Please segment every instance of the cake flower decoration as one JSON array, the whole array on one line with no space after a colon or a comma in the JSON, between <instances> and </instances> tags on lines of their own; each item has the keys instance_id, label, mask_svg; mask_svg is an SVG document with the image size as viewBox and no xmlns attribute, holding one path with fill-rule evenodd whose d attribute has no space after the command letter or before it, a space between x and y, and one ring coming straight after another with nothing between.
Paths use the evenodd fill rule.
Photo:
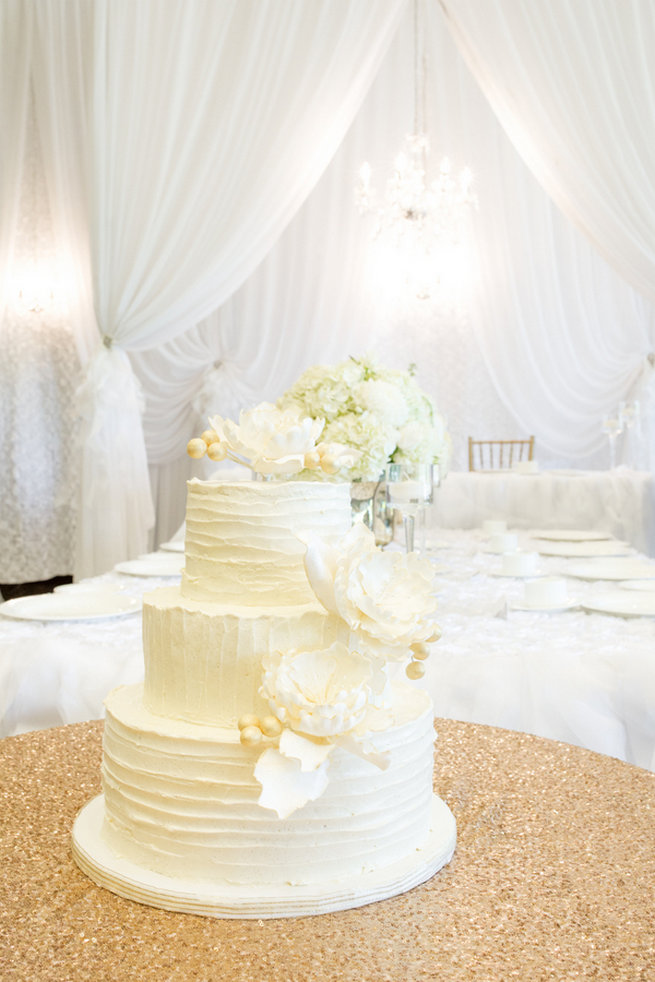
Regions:
<instances>
[{"instance_id":1,"label":"cake flower decoration","mask_svg":"<svg viewBox=\"0 0 655 982\"><path fill-rule=\"evenodd\" d=\"M309 581L318 599L327 610L341 618L362 644L373 655L388 661L404 661L408 656L413 658L412 665L425 659L428 643L438 640L441 632L431 619L435 606L435 573L430 561L414 553L384 552L376 546L373 533L361 523L356 523L336 547L315 537L307 541L305 566ZM417 678L424 673L415 667L409 677Z\"/></svg>"},{"instance_id":2,"label":"cake flower decoration","mask_svg":"<svg viewBox=\"0 0 655 982\"><path fill-rule=\"evenodd\" d=\"M279 477L297 474L304 470L321 471L331 477L341 469L352 466L355 454L349 448L333 443L316 443L324 428L324 420L301 415L297 408L279 408L271 403L263 402L251 409L240 413L238 424L217 414L209 418L210 428L188 442L187 453L194 458L201 458L206 454L213 461L231 460L245 466L262 475Z\"/></svg>"},{"instance_id":3,"label":"cake flower decoration","mask_svg":"<svg viewBox=\"0 0 655 982\"><path fill-rule=\"evenodd\" d=\"M255 767L255 776L262 786L259 804L276 811L282 819L324 792L329 780L328 770L330 754L337 746L364 758L384 770L389 761L368 743L366 738L373 726L378 728L388 722L385 712L375 713L375 708L382 698L373 689L373 670L369 659L342 642L336 642L324 649L277 651L270 652L263 659L263 682L260 691L282 726L278 747L267 747L260 756Z\"/></svg>"}]
</instances>

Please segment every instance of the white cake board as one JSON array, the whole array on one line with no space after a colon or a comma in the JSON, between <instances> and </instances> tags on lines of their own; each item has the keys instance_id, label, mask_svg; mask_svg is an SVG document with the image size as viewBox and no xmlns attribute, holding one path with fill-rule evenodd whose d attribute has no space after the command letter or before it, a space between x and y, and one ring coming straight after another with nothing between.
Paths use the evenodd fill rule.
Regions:
<instances>
[{"instance_id":1,"label":"white cake board","mask_svg":"<svg viewBox=\"0 0 655 982\"><path fill-rule=\"evenodd\" d=\"M256 919L316 915L362 906L403 893L426 881L451 860L456 845L456 822L448 806L434 795L431 810L431 830L427 841L421 848L399 861L382 869L357 875L350 880L334 881L322 884L290 885L286 884L237 886L231 884L173 878L143 868L116 855L106 844L102 835L104 816L104 796L100 795L88 803L79 813L73 826L73 856L80 869L97 884L120 896L150 906L178 912L222 918Z\"/></svg>"}]
</instances>

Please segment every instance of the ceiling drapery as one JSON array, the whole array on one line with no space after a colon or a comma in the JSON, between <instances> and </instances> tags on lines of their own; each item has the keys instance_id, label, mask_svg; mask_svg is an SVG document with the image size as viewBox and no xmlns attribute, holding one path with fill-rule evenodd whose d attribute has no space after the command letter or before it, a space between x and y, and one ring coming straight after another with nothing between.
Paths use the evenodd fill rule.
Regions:
<instances>
[{"instance_id":1,"label":"ceiling drapery","mask_svg":"<svg viewBox=\"0 0 655 982\"><path fill-rule=\"evenodd\" d=\"M550 0L542 5L517 0L440 0L462 53L510 138L552 199L617 271L651 302L655 302L655 198L652 175L655 171L655 8L650 0Z\"/></svg>"},{"instance_id":2,"label":"ceiling drapery","mask_svg":"<svg viewBox=\"0 0 655 982\"><path fill-rule=\"evenodd\" d=\"M35 6L38 50L34 62L35 89L58 238L77 266L77 328L82 354L91 356L79 403L82 426L76 577L97 573L144 549L152 512L139 408L139 389L124 351L146 347L175 336L217 308L243 281L269 249L322 172L364 96L394 30L404 0L389 0L372 6L365 0L280 0L272 4L246 0L122 0L40 0Z\"/></svg>"},{"instance_id":3,"label":"ceiling drapery","mask_svg":"<svg viewBox=\"0 0 655 982\"><path fill-rule=\"evenodd\" d=\"M605 466L606 441L600 427L601 416L634 388L653 342L652 305L617 274L560 211L520 158L460 55L437 3L427 9L428 125L434 156L450 152L456 165L472 164L481 206L474 222L473 280L468 324L408 295L393 304L383 282L366 291L368 264L372 257L370 229L353 208L353 185L359 164L366 156L373 164L376 182L383 182L413 115L413 33L410 7L358 115L322 179L264 261L222 308L183 338L134 358L149 401L145 422L154 487L167 489L166 474L174 474L179 494L157 503L161 520L170 532L183 512L185 463L179 455L193 426L203 425L194 412L197 391L214 362L221 361L221 371L209 373L214 382L213 410L229 414L259 398L275 398L308 363L332 361L370 348L388 363L403 365L416 360L420 378L447 414L459 448L464 447L466 434L535 433L540 461ZM484 402L488 372L505 407ZM175 507L167 524L166 508Z\"/></svg>"}]
</instances>

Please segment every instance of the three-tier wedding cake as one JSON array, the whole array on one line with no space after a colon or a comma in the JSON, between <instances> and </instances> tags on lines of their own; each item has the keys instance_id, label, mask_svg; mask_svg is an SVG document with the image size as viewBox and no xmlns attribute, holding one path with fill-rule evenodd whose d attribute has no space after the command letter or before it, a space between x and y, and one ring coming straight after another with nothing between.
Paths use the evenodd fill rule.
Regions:
<instances>
[{"instance_id":1,"label":"three-tier wedding cake","mask_svg":"<svg viewBox=\"0 0 655 982\"><path fill-rule=\"evenodd\" d=\"M107 697L102 773L103 793L82 809L73 829L73 852L78 865L99 884L123 896L162 908L226 917L269 917L321 913L361 905L396 894L423 882L452 858L456 825L449 809L432 791L434 729L431 699L423 689L393 678L404 664L418 665L438 632L425 611L433 602L431 565L417 556L381 552L363 525L351 527L348 484L314 481L257 481L228 484L193 480L188 483L184 572L180 586L162 588L145 596L143 606L144 684L116 689ZM208 445L225 445L214 437L220 426L215 419Z\"/></svg>"}]
</instances>

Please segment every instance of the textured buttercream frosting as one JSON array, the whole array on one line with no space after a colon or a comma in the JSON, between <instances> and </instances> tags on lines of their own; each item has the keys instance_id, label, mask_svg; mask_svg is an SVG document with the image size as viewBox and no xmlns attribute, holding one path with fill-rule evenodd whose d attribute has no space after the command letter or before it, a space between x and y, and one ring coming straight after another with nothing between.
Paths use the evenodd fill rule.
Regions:
<instances>
[{"instance_id":1,"label":"textured buttercream frosting","mask_svg":"<svg viewBox=\"0 0 655 982\"><path fill-rule=\"evenodd\" d=\"M191 480L187 485L185 564L182 576L182 594L192 599L259 607L269 605L278 607L303 605L315 601L304 570L304 535L316 535L328 541L338 541L350 527L349 485L338 483L298 482L243 482L232 484Z\"/></svg>"},{"instance_id":2,"label":"textured buttercream frosting","mask_svg":"<svg viewBox=\"0 0 655 982\"><path fill-rule=\"evenodd\" d=\"M106 706L103 775L106 816L103 835L113 849L144 868L169 875L193 877L236 884L311 883L353 876L389 865L423 845L429 833L434 736L432 706L428 693L402 685L394 687L392 726L370 737L377 750L389 753L390 764L386 770L336 747L330 757L328 790L284 820L257 803L261 789L252 772L260 750L242 746L236 730L190 724L156 717L143 708L141 686L121 687L110 694Z\"/></svg>"},{"instance_id":3,"label":"textured buttercream frosting","mask_svg":"<svg viewBox=\"0 0 655 982\"><path fill-rule=\"evenodd\" d=\"M297 607L269 608L242 608L192 600L182 596L179 587L165 587L145 596L143 607L143 635L145 666L144 705L152 713L196 722L235 727L239 717L245 713L270 715L270 708L258 692L262 681L261 659L268 650L327 647L347 633L342 621L328 614L317 602Z\"/></svg>"}]
</instances>

